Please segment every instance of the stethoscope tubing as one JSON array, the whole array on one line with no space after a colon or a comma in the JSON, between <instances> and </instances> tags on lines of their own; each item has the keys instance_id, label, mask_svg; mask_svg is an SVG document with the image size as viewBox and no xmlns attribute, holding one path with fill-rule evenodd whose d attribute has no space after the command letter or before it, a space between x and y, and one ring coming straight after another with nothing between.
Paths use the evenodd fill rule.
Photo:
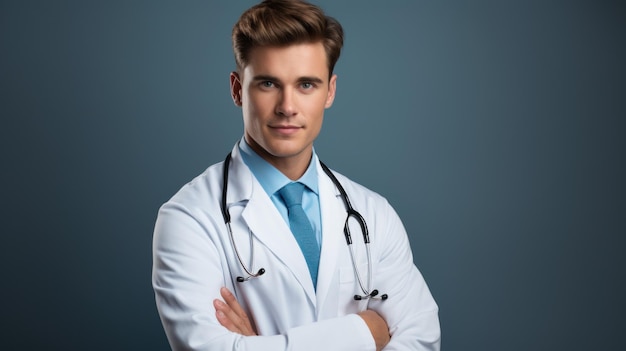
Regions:
<instances>
[{"instance_id":1,"label":"stethoscope tubing","mask_svg":"<svg viewBox=\"0 0 626 351\"><path fill-rule=\"evenodd\" d=\"M361 300L369 298L385 300L389 297L386 293L378 297L378 289L371 290L364 284L359 270L356 264L352 238L349 228L349 221L351 217L358 222L363 236L368 264L368 271L367 278L368 286L372 281L371 256L369 233L366 222L360 213L353 208L346 191L333 173L321 160L320 164L323 170L331 180L338 190L346 208L347 216L344 227L344 235L348 246L353 267L358 283L364 295L354 295L354 300ZM265 269L261 268L255 273L245 265L241 257L237 248L232 231L230 214L227 208L227 193L229 168L232 157L231 152L224 159L222 193L220 207L233 249L237 258L247 277L237 276L237 282L244 282L252 278L259 277L265 273ZM251 267L254 267L254 247L251 233L250 232L251 262Z\"/></svg>"}]
</instances>

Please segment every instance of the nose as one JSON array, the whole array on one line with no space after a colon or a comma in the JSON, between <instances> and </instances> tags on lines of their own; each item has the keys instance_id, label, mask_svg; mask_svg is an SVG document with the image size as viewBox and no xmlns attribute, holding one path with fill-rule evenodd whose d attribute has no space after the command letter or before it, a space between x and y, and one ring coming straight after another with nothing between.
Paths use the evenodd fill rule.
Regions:
<instances>
[{"instance_id":1,"label":"nose","mask_svg":"<svg viewBox=\"0 0 626 351\"><path fill-rule=\"evenodd\" d=\"M295 102L295 96L294 92L290 89L283 89L280 93L276 108L276 113L281 116L289 117L293 116L297 114L297 110Z\"/></svg>"}]
</instances>

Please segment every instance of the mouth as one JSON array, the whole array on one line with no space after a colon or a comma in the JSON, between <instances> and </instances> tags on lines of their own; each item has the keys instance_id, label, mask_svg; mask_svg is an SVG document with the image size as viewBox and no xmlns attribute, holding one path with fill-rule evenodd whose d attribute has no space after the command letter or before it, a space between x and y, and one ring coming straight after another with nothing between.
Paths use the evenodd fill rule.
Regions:
<instances>
[{"instance_id":1,"label":"mouth","mask_svg":"<svg viewBox=\"0 0 626 351\"><path fill-rule=\"evenodd\" d=\"M277 125L275 126L270 126L271 129L280 134L286 135L290 135L295 133L301 129L302 129L302 127L293 125Z\"/></svg>"}]
</instances>

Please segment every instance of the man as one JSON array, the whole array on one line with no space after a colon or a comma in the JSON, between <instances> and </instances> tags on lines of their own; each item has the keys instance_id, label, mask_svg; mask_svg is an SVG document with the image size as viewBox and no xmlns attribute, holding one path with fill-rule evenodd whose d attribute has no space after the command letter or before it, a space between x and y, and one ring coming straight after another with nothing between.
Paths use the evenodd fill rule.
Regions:
<instances>
[{"instance_id":1,"label":"man","mask_svg":"<svg viewBox=\"0 0 626 351\"><path fill-rule=\"evenodd\" d=\"M224 162L212 166L184 187L160 209L155 228L153 282L158 309L171 346L176 350L439 350L440 336L437 307L420 273L414 265L406 233L397 215L383 197L323 167L313 149L313 143L321 129L324 111L332 105L335 96L337 76L332 73L343 43L343 31L338 22L327 16L317 7L301 1L268 0L246 11L233 28L233 41L237 70L229 75L233 102L243 110L244 135ZM353 245L347 246L343 231L347 224ZM366 246L360 234L367 229L371 243ZM359 214L347 209L348 201ZM363 224L356 218L362 215Z\"/></svg>"}]
</instances>

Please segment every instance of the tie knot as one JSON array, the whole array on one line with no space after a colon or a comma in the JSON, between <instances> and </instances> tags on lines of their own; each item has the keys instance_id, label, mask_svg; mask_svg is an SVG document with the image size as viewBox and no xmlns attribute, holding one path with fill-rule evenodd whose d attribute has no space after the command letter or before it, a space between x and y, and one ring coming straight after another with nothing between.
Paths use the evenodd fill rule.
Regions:
<instances>
[{"instance_id":1,"label":"tie knot","mask_svg":"<svg viewBox=\"0 0 626 351\"><path fill-rule=\"evenodd\" d=\"M304 184L297 182L293 182L288 184L279 190L279 193L288 208L295 205L302 205L302 199L304 188Z\"/></svg>"}]
</instances>

